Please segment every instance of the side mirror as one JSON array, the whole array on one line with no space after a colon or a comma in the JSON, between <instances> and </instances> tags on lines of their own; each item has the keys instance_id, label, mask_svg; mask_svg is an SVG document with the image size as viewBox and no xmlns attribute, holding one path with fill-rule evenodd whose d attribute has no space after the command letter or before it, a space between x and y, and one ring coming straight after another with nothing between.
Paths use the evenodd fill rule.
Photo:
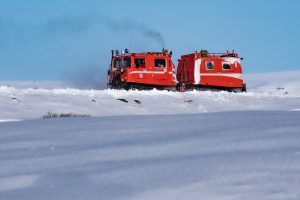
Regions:
<instances>
[{"instance_id":1,"label":"side mirror","mask_svg":"<svg viewBox=\"0 0 300 200\"><path fill-rule=\"evenodd\" d=\"M241 56L240 60L244 60L243 56L242 58Z\"/></svg>"}]
</instances>

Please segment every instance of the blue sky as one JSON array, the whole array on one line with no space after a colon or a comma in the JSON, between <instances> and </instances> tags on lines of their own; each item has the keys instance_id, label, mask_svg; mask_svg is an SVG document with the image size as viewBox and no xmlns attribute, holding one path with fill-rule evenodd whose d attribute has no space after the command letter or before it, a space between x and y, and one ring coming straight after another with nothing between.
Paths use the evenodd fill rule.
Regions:
<instances>
[{"instance_id":1,"label":"blue sky","mask_svg":"<svg viewBox=\"0 0 300 200\"><path fill-rule=\"evenodd\" d=\"M275 1L267 0L262 1L214 0L161 1L157 0L148 1L132 0L123 1L75 0L53 0L49 1L31 0L0 0L0 80L47 80L72 79L80 81L84 79L105 79L105 72L110 60L110 50L128 48L132 51L146 51L161 50L163 46L174 51L173 61L176 65L180 55L193 52L202 49L206 49L212 52L220 52L234 49L244 58L243 65L245 73L295 70L299 69L298 58L300 42L300 2L296 0L279 0Z\"/></svg>"}]
</instances>

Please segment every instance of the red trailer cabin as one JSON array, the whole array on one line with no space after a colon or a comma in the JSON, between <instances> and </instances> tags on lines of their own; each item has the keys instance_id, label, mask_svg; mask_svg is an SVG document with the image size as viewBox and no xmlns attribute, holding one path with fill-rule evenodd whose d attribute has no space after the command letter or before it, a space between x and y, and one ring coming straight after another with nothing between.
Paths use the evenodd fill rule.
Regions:
<instances>
[{"instance_id":1,"label":"red trailer cabin","mask_svg":"<svg viewBox=\"0 0 300 200\"><path fill-rule=\"evenodd\" d=\"M140 89L151 89L155 88L160 89L167 89L174 90L177 83L176 78L175 67L171 59L172 53L165 50L161 52L132 53L131 54L126 48L125 51L120 53L118 50L112 52L111 64L108 73L108 85L110 88L125 89L129 89L133 88Z\"/></svg>"},{"instance_id":2,"label":"red trailer cabin","mask_svg":"<svg viewBox=\"0 0 300 200\"><path fill-rule=\"evenodd\" d=\"M210 53L205 50L201 50L200 52L184 55L178 60L177 77L179 84L180 91L184 91L186 89L218 89L237 92L246 91L246 85L243 80L242 73L241 59L234 51L223 53Z\"/></svg>"}]
</instances>

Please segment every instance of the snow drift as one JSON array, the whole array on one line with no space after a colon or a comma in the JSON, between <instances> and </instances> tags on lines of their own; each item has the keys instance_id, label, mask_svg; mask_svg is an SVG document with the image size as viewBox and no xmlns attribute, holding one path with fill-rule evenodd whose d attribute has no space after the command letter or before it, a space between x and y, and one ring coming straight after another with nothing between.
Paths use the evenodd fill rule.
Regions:
<instances>
[{"instance_id":1,"label":"snow drift","mask_svg":"<svg viewBox=\"0 0 300 200\"><path fill-rule=\"evenodd\" d=\"M282 110L287 111L300 110L300 72L286 72L281 74L262 74L248 75L247 79L248 93L206 92L193 91L184 93L152 90L152 91L96 90L82 90L69 88L65 88L62 82L56 82L52 85L48 82L42 82L24 83L20 82L4 83L0 87L0 121L8 121L40 118L50 112L59 114L64 113L74 113L93 116L131 115L166 114L200 113L207 112L233 111L240 110ZM126 102L119 100L124 98Z\"/></svg>"}]
</instances>

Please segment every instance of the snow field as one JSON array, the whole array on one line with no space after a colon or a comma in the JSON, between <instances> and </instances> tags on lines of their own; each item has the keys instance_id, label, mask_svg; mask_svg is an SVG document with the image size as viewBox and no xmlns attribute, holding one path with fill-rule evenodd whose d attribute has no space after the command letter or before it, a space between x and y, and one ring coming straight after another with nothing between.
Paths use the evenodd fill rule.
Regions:
<instances>
[{"instance_id":1,"label":"snow field","mask_svg":"<svg viewBox=\"0 0 300 200\"><path fill-rule=\"evenodd\" d=\"M89 118L48 119L4 123L0 124L0 158L1 162L0 171L0 199L158 199L266 199L298 199L300 195L298 188L300 187L300 145L299 125L300 116L299 112L270 111L240 111L230 112L178 115L120 116Z\"/></svg>"},{"instance_id":2,"label":"snow field","mask_svg":"<svg viewBox=\"0 0 300 200\"><path fill-rule=\"evenodd\" d=\"M198 199L213 200L217 199L226 200L254 199L275 200L300 200L300 79L300 72L284 72L286 73L258 74L247 77L248 93L208 92L191 91L186 93L158 91L81 90L67 87L64 83L34 82L22 82L0 83L0 138L0 200L25 200L40 199L47 200L68 199L72 200L93 199L167 200ZM69 113L92 116L54 119L41 119L49 112L60 114Z\"/></svg>"}]
</instances>

